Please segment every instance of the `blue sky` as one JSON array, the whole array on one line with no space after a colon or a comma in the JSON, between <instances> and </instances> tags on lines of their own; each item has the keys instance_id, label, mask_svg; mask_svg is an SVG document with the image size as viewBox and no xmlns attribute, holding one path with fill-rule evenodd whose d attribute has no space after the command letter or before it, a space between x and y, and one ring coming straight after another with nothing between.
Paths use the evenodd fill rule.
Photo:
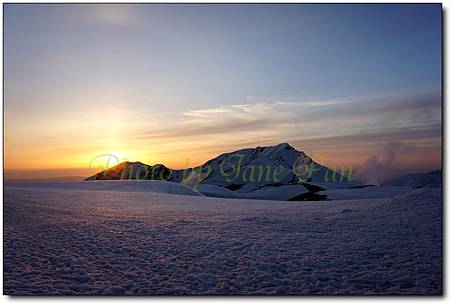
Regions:
<instances>
[{"instance_id":1,"label":"blue sky","mask_svg":"<svg viewBox=\"0 0 451 304\"><path fill-rule=\"evenodd\" d=\"M364 161L391 141L401 142L416 151L409 161L401 161L395 165L401 170L418 163L419 158L429 157L417 170L440 166L441 90L441 6L434 4L400 5L142 5L7 5L5 9L5 112L6 166L10 169L30 170L81 167L98 153L118 152L131 160L166 163L178 167L183 166L184 159L189 158L192 165L201 163L218 153L244 147L289 142L301 150L322 155L326 164L340 164L341 159L356 166L364 166Z\"/></svg>"}]
</instances>

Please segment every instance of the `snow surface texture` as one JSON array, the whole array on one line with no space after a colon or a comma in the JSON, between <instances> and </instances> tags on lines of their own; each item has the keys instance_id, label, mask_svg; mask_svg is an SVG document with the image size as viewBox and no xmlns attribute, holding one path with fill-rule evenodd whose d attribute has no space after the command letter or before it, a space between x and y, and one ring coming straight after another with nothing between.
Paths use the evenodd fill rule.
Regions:
<instances>
[{"instance_id":1,"label":"snow surface texture","mask_svg":"<svg viewBox=\"0 0 451 304\"><path fill-rule=\"evenodd\" d=\"M48 188L31 188L6 185L4 207L4 293L12 295L89 294L177 295L185 294L442 294L441 188L424 188L390 199L377 199L346 201L292 202L213 198L209 197L175 195L149 192L101 191Z\"/></svg>"},{"instance_id":2,"label":"snow surface texture","mask_svg":"<svg viewBox=\"0 0 451 304\"><path fill-rule=\"evenodd\" d=\"M115 191L138 192L151 192L172 194L181 195L185 195L202 196L202 194L193 190L192 188L178 183L156 180L144 180L140 181L136 180L111 180L105 181L99 180L97 181L71 182L70 183L58 182L35 182L37 183L29 182L7 182L7 185L31 188L45 188L56 189L79 190L102 191Z\"/></svg>"},{"instance_id":3,"label":"snow surface texture","mask_svg":"<svg viewBox=\"0 0 451 304\"><path fill-rule=\"evenodd\" d=\"M302 184L282 185L261 188L248 193L242 193L218 186L213 185L201 184L196 188L189 186L172 182L157 180L98 180L94 181L70 182L20 182L8 181L6 185L33 188L42 188L76 190L105 191L148 192L152 192L182 195L205 196L224 198L273 200L280 200L285 201L304 193L308 193L308 190ZM326 200L342 200L393 197L400 194L412 191L413 187L399 186L366 186L361 188L338 189L334 188L316 192L321 195L324 195ZM320 187L324 187L324 183L314 183Z\"/></svg>"}]
</instances>

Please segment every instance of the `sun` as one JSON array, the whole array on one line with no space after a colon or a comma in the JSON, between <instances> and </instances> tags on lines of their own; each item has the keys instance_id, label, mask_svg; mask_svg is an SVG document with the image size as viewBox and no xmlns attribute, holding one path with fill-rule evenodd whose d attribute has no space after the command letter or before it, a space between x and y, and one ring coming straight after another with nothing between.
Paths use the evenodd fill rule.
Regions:
<instances>
[{"instance_id":1,"label":"sun","mask_svg":"<svg viewBox=\"0 0 451 304\"><path fill-rule=\"evenodd\" d=\"M101 170L107 169L115 166L127 160L126 156L123 152L117 151L109 151L111 152L103 153L99 154L92 159L89 166L91 168L97 168Z\"/></svg>"},{"instance_id":2,"label":"sun","mask_svg":"<svg viewBox=\"0 0 451 304\"><path fill-rule=\"evenodd\" d=\"M108 166L111 167L115 166L127 160L125 153L124 153L120 151L111 151L107 153L108 159L109 161Z\"/></svg>"}]
</instances>

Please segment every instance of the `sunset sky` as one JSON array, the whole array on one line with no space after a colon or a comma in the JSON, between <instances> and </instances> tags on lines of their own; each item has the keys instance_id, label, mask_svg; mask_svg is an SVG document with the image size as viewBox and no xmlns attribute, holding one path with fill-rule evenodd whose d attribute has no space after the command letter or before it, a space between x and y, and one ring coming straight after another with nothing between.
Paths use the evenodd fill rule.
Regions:
<instances>
[{"instance_id":1,"label":"sunset sky","mask_svg":"<svg viewBox=\"0 0 451 304\"><path fill-rule=\"evenodd\" d=\"M139 161L149 164L162 163L173 168L198 165L222 153L239 149L287 142L326 165L350 165L360 168L371 156L397 173L431 170L441 168L441 5L127 5L45 5L5 4L4 11L4 108L5 173L7 178L42 177L88 174L90 161L99 155L113 153L122 160Z\"/></svg>"}]
</instances>

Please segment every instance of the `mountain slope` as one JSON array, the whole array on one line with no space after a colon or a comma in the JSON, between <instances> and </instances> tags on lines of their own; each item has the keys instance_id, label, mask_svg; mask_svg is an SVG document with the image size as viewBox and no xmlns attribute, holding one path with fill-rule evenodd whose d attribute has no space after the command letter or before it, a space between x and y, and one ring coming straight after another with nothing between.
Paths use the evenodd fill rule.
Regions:
<instances>
[{"instance_id":1,"label":"mountain slope","mask_svg":"<svg viewBox=\"0 0 451 304\"><path fill-rule=\"evenodd\" d=\"M164 180L171 181L171 170L163 165L159 164L152 166L147 165L140 162L128 162L128 161L119 164L111 168L102 171L92 176L85 179L85 181L98 180Z\"/></svg>"}]
</instances>

